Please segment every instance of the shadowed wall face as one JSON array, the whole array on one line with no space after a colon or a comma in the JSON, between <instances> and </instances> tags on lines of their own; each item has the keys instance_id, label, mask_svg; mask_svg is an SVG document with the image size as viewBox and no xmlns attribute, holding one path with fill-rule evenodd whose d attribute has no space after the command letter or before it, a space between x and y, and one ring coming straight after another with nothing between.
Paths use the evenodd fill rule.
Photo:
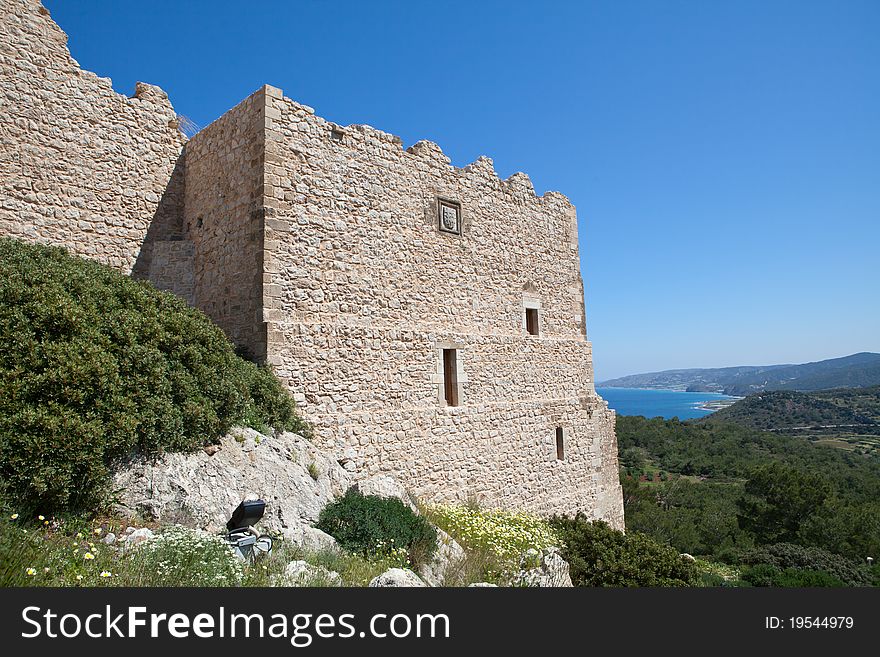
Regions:
<instances>
[{"instance_id":1,"label":"shadowed wall face","mask_svg":"<svg viewBox=\"0 0 880 657\"><path fill-rule=\"evenodd\" d=\"M70 55L65 34L48 16L48 11L34 0L0 0L0 74L2 99L0 113L0 234L35 242L65 246L73 253L95 259L130 274L142 251L150 225L175 225L180 217L179 195L172 194L162 203L185 140L177 127L177 117L164 91L139 82L134 97L128 98L113 91L109 80L80 69ZM141 275L149 271L148 252L142 256ZM156 234L153 239L166 240L168 236Z\"/></svg>"},{"instance_id":2,"label":"shadowed wall face","mask_svg":"<svg viewBox=\"0 0 880 657\"><path fill-rule=\"evenodd\" d=\"M185 186L184 235L193 246L193 303L220 326L245 356L260 361L266 359L265 328L262 311L263 267L264 101L264 95L261 89L195 135L186 145L185 154L186 181Z\"/></svg>"}]
</instances>

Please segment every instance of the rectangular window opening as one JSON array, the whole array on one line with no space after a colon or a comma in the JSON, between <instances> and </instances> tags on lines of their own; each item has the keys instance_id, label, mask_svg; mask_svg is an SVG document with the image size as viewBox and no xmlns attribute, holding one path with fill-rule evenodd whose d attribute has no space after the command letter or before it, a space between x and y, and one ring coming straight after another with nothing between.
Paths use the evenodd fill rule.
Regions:
<instances>
[{"instance_id":1,"label":"rectangular window opening","mask_svg":"<svg viewBox=\"0 0 880 657\"><path fill-rule=\"evenodd\" d=\"M562 427L556 427L556 452L557 460L564 460L565 456L564 451L564 432Z\"/></svg>"},{"instance_id":2,"label":"rectangular window opening","mask_svg":"<svg viewBox=\"0 0 880 657\"><path fill-rule=\"evenodd\" d=\"M444 396L448 406L458 406L459 402L458 395L457 364L457 354L455 349L443 349Z\"/></svg>"},{"instance_id":3,"label":"rectangular window opening","mask_svg":"<svg viewBox=\"0 0 880 657\"><path fill-rule=\"evenodd\" d=\"M525 308L526 329L529 334L537 336L539 333L539 329L538 310L534 308Z\"/></svg>"}]
</instances>

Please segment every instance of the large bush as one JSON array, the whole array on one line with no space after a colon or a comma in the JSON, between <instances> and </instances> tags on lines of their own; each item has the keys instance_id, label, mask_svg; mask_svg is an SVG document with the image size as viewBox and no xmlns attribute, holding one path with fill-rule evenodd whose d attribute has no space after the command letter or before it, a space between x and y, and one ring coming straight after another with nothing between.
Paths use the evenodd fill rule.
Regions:
<instances>
[{"instance_id":1,"label":"large bush","mask_svg":"<svg viewBox=\"0 0 880 657\"><path fill-rule=\"evenodd\" d=\"M351 488L344 496L329 504L321 511L317 527L335 538L344 549L367 556L394 556L403 550L409 562L414 565L426 563L437 549L437 532L425 518L415 513L399 499L369 495L365 496Z\"/></svg>"},{"instance_id":2,"label":"large bush","mask_svg":"<svg viewBox=\"0 0 880 657\"><path fill-rule=\"evenodd\" d=\"M680 555L677 551L636 532L625 534L612 528L602 521L591 521L579 513L577 517L554 516L549 522L563 541L562 556L570 563L572 580L575 586L605 586L620 587L643 586L691 586L697 584L698 574L694 564Z\"/></svg>"},{"instance_id":3,"label":"large bush","mask_svg":"<svg viewBox=\"0 0 880 657\"><path fill-rule=\"evenodd\" d=\"M31 245L0 238L0 493L16 499L18 507L34 506L44 510L91 508L104 499L111 462L137 449L146 453L193 449L219 439L233 424L244 423L295 430L302 429L291 398L268 370L237 357L230 341L208 318L171 294L160 292L147 283L135 281L103 265L68 255L63 249Z\"/></svg>"},{"instance_id":4,"label":"large bush","mask_svg":"<svg viewBox=\"0 0 880 657\"><path fill-rule=\"evenodd\" d=\"M764 565L781 571L793 569L824 572L849 586L870 586L872 578L868 568L843 557L815 547L805 547L795 544L780 543L747 550L739 555L739 562L752 566Z\"/></svg>"},{"instance_id":5,"label":"large bush","mask_svg":"<svg viewBox=\"0 0 880 657\"><path fill-rule=\"evenodd\" d=\"M742 580L752 586L761 587L801 588L810 587L842 587L847 586L843 581L824 571L793 568L787 568L783 570L768 564L760 564L755 566L749 566L743 569L741 576Z\"/></svg>"}]
</instances>

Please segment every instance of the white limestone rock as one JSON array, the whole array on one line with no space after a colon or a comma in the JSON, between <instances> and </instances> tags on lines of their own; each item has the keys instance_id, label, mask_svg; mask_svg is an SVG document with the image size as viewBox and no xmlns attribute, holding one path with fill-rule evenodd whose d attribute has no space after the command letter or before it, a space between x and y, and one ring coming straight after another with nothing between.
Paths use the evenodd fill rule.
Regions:
<instances>
[{"instance_id":1,"label":"white limestone rock","mask_svg":"<svg viewBox=\"0 0 880 657\"><path fill-rule=\"evenodd\" d=\"M419 568L418 573L429 586L453 586L461 583L456 580L458 573L458 569L465 557L465 551L454 539L441 529L437 528L437 535L438 547L431 561Z\"/></svg>"},{"instance_id":2,"label":"white limestone rock","mask_svg":"<svg viewBox=\"0 0 880 657\"><path fill-rule=\"evenodd\" d=\"M294 587L323 586L342 586L341 576L336 572L319 565L314 565L302 560L295 560L287 564L283 575L274 577L270 580L273 586Z\"/></svg>"},{"instance_id":3,"label":"white limestone rock","mask_svg":"<svg viewBox=\"0 0 880 657\"><path fill-rule=\"evenodd\" d=\"M283 530L282 533L285 543L299 548L308 552L340 552L341 548L333 537L319 529L310 526L304 523L297 523Z\"/></svg>"},{"instance_id":4,"label":"white limestone rock","mask_svg":"<svg viewBox=\"0 0 880 657\"><path fill-rule=\"evenodd\" d=\"M290 432L268 437L250 429L234 429L220 441L221 449L210 455L201 450L191 453L166 454L156 459L136 458L120 466L114 476L114 487L122 493L116 512L132 517L139 515L154 521L180 524L213 532L222 531L235 508L244 500L258 498L265 500L268 505L259 527L263 532L284 530L316 522L322 508L349 488L351 484L350 476L336 461L319 450L305 438ZM314 479L309 470L319 473Z\"/></svg>"},{"instance_id":5,"label":"white limestone rock","mask_svg":"<svg viewBox=\"0 0 880 657\"><path fill-rule=\"evenodd\" d=\"M403 485L393 478L387 475L375 475L355 482L351 487L365 496L371 495L383 498L394 498L398 499L418 514L418 509L413 498L404 487Z\"/></svg>"},{"instance_id":6,"label":"white limestone rock","mask_svg":"<svg viewBox=\"0 0 880 657\"><path fill-rule=\"evenodd\" d=\"M535 550L529 550L521 560L520 570L511 578L510 586L517 587L573 587L569 564L560 556L558 547L550 547L539 552Z\"/></svg>"},{"instance_id":7,"label":"white limestone rock","mask_svg":"<svg viewBox=\"0 0 880 657\"><path fill-rule=\"evenodd\" d=\"M411 569L391 568L373 579L369 584L369 587L427 587L426 583L415 574Z\"/></svg>"},{"instance_id":8,"label":"white limestone rock","mask_svg":"<svg viewBox=\"0 0 880 657\"><path fill-rule=\"evenodd\" d=\"M122 541L126 547L130 548L141 544L154 538L154 532L147 528L141 528L137 529L133 529L129 534L128 530L122 540Z\"/></svg>"}]
</instances>

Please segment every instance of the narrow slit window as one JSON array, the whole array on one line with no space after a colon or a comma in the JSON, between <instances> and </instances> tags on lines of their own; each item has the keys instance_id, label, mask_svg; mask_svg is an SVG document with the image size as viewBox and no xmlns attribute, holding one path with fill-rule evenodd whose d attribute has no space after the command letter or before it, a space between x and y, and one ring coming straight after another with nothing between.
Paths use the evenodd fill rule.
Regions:
<instances>
[{"instance_id":1,"label":"narrow slit window","mask_svg":"<svg viewBox=\"0 0 880 657\"><path fill-rule=\"evenodd\" d=\"M564 449L564 431L562 427L556 427L556 454L557 460L564 460L565 456Z\"/></svg>"},{"instance_id":2,"label":"narrow slit window","mask_svg":"<svg viewBox=\"0 0 880 657\"><path fill-rule=\"evenodd\" d=\"M459 401L458 396L457 363L457 354L455 349L443 349L444 398L448 406L458 406Z\"/></svg>"},{"instance_id":3,"label":"narrow slit window","mask_svg":"<svg viewBox=\"0 0 880 657\"><path fill-rule=\"evenodd\" d=\"M526 329L528 334L537 336L539 333L539 325L538 310L535 308L525 308Z\"/></svg>"}]
</instances>

